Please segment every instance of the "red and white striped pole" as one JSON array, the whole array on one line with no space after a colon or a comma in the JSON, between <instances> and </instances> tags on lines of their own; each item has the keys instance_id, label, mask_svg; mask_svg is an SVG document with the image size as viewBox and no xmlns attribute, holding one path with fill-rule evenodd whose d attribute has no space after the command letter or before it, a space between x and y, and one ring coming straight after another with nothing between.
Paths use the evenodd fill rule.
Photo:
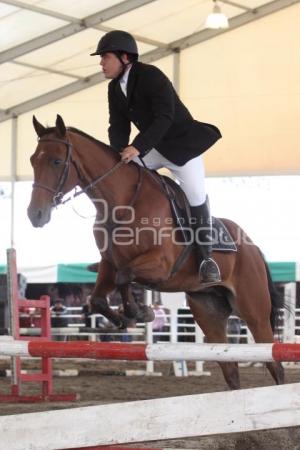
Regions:
<instances>
[{"instance_id":1,"label":"red and white striped pole","mask_svg":"<svg viewBox=\"0 0 300 450\"><path fill-rule=\"evenodd\" d=\"M16 341L6 341L0 342L0 355L9 356L23 356L57 358L83 358L109 360L172 361L180 360L193 361L201 360L204 361L230 361L243 362L247 361L258 362L283 361L300 361L300 344L284 343L254 344L187 344L183 343L169 344L137 344L115 343L105 343L74 341L69 342L35 341Z\"/></svg>"}]
</instances>

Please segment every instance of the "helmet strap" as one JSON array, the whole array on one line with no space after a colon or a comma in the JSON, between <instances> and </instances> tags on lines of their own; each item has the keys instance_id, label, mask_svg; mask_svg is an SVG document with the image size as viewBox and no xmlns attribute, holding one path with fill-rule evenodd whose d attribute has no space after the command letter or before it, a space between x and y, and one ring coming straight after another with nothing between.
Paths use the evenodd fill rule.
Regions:
<instances>
[{"instance_id":1,"label":"helmet strap","mask_svg":"<svg viewBox=\"0 0 300 450\"><path fill-rule=\"evenodd\" d=\"M118 77L116 78L120 79L122 77L126 70L127 66L131 65L132 63L133 62L124 63L121 57L121 54L119 52L115 52L116 57L118 58L122 65L122 69Z\"/></svg>"}]
</instances>

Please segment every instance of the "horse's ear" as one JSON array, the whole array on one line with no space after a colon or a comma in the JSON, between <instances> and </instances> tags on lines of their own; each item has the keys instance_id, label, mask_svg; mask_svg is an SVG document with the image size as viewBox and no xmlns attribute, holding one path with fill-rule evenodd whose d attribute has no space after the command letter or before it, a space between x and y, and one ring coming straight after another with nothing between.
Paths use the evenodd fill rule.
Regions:
<instances>
[{"instance_id":1,"label":"horse's ear","mask_svg":"<svg viewBox=\"0 0 300 450\"><path fill-rule=\"evenodd\" d=\"M56 123L56 128L60 137L64 137L66 133L66 127L62 118L59 114L57 114Z\"/></svg>"},{"instance_id":2,"label":"horse's ear","mask_svg":"<svg viewBox=\"0 0 300 450\"><path fill-rule=\"evenodd\" d=\"M44 133L45 135L46 128L40 123L38 121L34 115L33 116L33 125L36 132L39 137L41 137Z\"/></svg>"}]
</instances>

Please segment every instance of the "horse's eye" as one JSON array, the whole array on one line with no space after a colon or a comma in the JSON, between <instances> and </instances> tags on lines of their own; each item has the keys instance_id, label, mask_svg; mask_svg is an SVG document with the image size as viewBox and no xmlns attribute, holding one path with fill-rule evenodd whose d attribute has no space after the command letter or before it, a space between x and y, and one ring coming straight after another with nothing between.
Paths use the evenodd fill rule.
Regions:
<instances>
[{"instance_id":1,"label":"horse's eye","mask_svg":"<svg viewBox=\"0 0 300 450\"><path fill-rule=\"evenodd\" d=\"M54 165L60 165L62 162L63 161L59 159L55 159L53 162Z\"/></svg>"}]
</instances>

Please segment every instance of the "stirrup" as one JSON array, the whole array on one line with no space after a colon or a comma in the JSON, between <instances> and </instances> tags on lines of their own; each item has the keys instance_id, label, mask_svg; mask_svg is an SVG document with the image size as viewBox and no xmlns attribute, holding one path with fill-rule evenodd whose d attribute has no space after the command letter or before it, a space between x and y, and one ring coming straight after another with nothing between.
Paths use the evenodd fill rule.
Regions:
<instances>
[{"instance_id":1,"label":"stirrup","mask_svg":"<svg viewBox=\"0 0 300 450\"><path fill-rule=\"evenodd\" d=\"M207 258L202 261L199 268L199 275L202 282L205 283L221 282L221 276L219 268L216 262L211 258Z\"/></svg>"}]
</instances>

